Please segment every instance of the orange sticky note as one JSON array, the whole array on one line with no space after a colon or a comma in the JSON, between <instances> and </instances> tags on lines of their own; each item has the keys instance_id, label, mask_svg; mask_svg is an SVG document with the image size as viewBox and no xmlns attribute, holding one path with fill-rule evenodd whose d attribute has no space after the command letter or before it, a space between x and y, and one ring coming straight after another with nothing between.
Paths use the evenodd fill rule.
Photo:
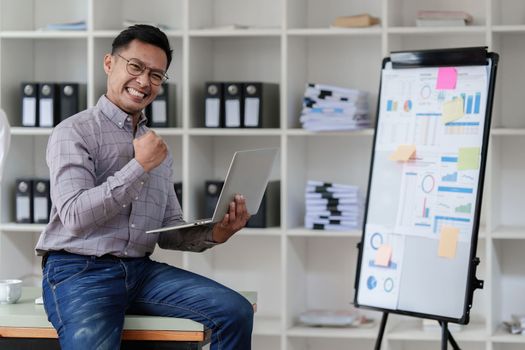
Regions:
<instances>
[{"instance_id":1,"label":"orange sticky note","mask_svg":"<svg viewBox=\"0 0 525 350\"><path fill-rule=\"evenodd\" d=\"M452 67L444 67L438 69L438 75L436 85L436 90L451 90L456 88L457 78L457 70Z\"/></svg>"},{"instance_id":2,"label":"orange sticky note","mask_svg":"<svg viewBox=\"0 0 525 350\"><path fill-rule=\"evenodd\" d=\"M451 259L455 258L456 254L457 243L460 231L458 228L450 226L443 225L441 226L440 237L439 243L438 256Z\"/></svg>"},{"instance_id":3,"label":"orange sticky note","mask_svg":"<svg viewBox=\"0 0 525 350\"><path fill-rule=\"evenodd\" d=\"M415 157L416 147L415 145L399 145L395 152L390 155L389 159L395 161L408 161L410 158Z\"/></svg>"},{"instance_id":4,"label":"orange sticky note","mask_svg":"<svg viewBox=\"0 0 525 350\"><path fill-rule=\"evenodd\" d=\"M375 258L375 263L377 266L381 266L388 267L391 259L392 253L392 247L389 245L381 245L378 249Z\"/></svg>"}]
</instances>

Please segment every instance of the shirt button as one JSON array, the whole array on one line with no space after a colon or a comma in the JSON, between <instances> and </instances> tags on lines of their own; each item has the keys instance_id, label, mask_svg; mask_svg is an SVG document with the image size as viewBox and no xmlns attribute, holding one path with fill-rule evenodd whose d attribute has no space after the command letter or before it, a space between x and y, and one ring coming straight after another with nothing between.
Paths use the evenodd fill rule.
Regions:
<instances>
[{"instance_id":1,"label":"shirt button","mask_svg":"<svg viewBox=\"0 0 525 350\"><path fill-rule=\"evenodd\" d=\"M135 224L131 224L131 227L134 228L135 228Z\"/></svg>"},{"instance_id":2,"label":"shirt button","mask_svg":"<svg viewBox=\"0 0 525 350\"><path fill-rule=\"evenodd\" d=\"M127 121L130 121L132 119L129 117L128 116Z\"/></svg>"},{"instance_id":3,"label":"shirt button","mask_svg":"<svg viewBox=\"0 0 525 350\"><path fill-rule=\"evenodd\" d=\"M125 208L126 206L126 204L123 204L122 207Z\"/></svg>"},{"instance_id":4,"label":"shirt button","mask_svg":"<svg viewBox=\"0 0 525 350\"><path fill-rule=\"evenodd\" d=\"M138 195L136 198L135 196L135 200L138 200L139 199Z\"/></svg>"},{"instance_id":5,"label":"shirt button","mask_svg":"<svg viewBox=\"0 0 525 350\"><path fill-rule=\"evenodd\" d=\"M144 185L144 181L141 181L140 184L143 185Z\"/></svg>"},{"instance_id":6,"label":"shirt button","mask_svg":"<svg viewBox=\"0 0 525 350\"><path fill-rule=\"evenodd\" d=\"M124 255L126 255L127 257L128 253L127 251L126 251L124 251Z\"/></svg>"},{"instance_id":7,"label":"shirt button","mask_svg":"<svg viewBox=\"0 0 525 350\"><path fill-rule=\"evenodd\" d=\"M122 126L122 122L117 123L120 125L118 126Z\"/></svg>"}]
</instances>

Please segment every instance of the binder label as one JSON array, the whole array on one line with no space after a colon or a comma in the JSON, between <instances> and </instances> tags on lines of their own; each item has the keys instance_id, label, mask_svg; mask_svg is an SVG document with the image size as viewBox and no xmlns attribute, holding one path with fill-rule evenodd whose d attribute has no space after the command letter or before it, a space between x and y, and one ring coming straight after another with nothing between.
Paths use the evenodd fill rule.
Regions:
<instances>
[{"instance_id":1,"label":"binder label","mask_svg":"<svg viewBox=\"0 0 525 350\"><path fill-rule=\"evenodd\" d=\"M167 121L166 108L166 101L162 100L157 100L159 101L153 101L152 106L152 119L153 123L166 123Z\"/></svg>"},{"instance_id":2,"label":"binder label","mask_svg":"<svg viewBox=\"0 0 525 350\"><path fill-rule=\"evenodd\" d=\"M34 222L40 222L47 221L48 219L48 202L47 197L35 197L34 200Z\"/></svg>"},{"instance_id":3,"label":"binder label","mask_svg":"<svg viewBox=\"0 0 525 350\"><path fill-rule=\"evenodd\" d=\"M16 198L16 216L17 222L21 222L30 218L30 198L26 196L22 197L20 196Z\"/></svg>"},{"instance_id":4,"label":"binder label","mask_svg":"<svg viewBox=\"0 0 525 350\"><path fill-rule=\"evenodd\" d=\"M207 98L206 101L206 114L205 119L207 128L208 127L219 127L220 117L220 99L216 98Z\"/></svg>"},{"instance_id":5,"label":"binder label","mask_svg":"<svg viewBox=\"0 0 525 350\"><path fill-rule=\"evenodd\" d=\"M45 98L47 99L40 99L40 126L52 127L54 122L53 114L53 99Z\"/></svg>"},{"instance_id":6,"label":"binder label","mask_svg":"<svg viewBox=\"0 0 525 350\"><path fill-rule=\"evenodd\" d=\"M258 98L252 98L254 97L248 98L248 96L245 100L245 112L244 117L245 115L244 123L245 121L245 126L254 127L258 127L259 125L259 115L258 117L259 111L259 104L260 99Z\"/></svg>"},{"instance_id":7,"label":"binder label","mask_svg":"<svg viewBox=\"0 0 525 350\"><path fill-rule=\"evenodd\" d=\"M23 114L22 125L27 126L35 126L36 124L36 98L34 97L24 97L23 100Z\"/></svg>"},{"instance_id":8,"label":"binder label","mask_svg":"<svg viewBox=\"0 0 525 350\"><path fill-rule=\"evenodd\" d=\"M240 115L240 101L238 100L227 100L225 104L226 119L225 123L227 127L239 127L241 126Z\"/></svg>"}]
</instances>

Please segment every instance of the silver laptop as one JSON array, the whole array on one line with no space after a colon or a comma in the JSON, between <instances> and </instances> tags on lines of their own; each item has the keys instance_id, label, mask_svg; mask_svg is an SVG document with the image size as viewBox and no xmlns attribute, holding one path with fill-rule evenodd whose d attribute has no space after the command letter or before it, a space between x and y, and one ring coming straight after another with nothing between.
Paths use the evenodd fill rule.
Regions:
<instances>
[{"instance_id":1,"label":"silver laptop","mask_svg":"<svg viewBox=\"0 0 525 350\"><path fill-rule=\"evenodd\" d=\"M252 150L238 151L234 154L212 218L201 219L178 225L146 231L146 233L156 233L180 229L222 221L225 215L229 210L229 203L234 200L235 194L241 194L245 197L247 210L250 215L254 215L258 212L263 196L267 186L276 157L278 153L278 148L265 148Z\"/></svg>"}]
</instances>

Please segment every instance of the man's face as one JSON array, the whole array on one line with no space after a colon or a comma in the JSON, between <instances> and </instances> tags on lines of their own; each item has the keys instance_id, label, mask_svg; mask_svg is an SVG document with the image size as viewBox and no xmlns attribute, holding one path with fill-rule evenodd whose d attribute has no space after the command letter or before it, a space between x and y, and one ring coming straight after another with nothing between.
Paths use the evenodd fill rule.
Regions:
<instances>
[{"instance_id":1,"label":"man's face","mask_svg":"<svg viewBox=\"0 0 525 350\"><path fill-rule=\"evenodd\" d=\"M108 77L107 82L107 92L106 96L121 109L131 115L138 116L145 107L154 100L159 91L160 86L152 85L149 77L150 69L146 69L143 73L138 76L134 76L128 73L126 68L127 62L125 59L130 59L134 58L140 60L149 68L156 70L165 71L167 68L167 58L165 52L159 47L136 40L133 40L124 48L117 52L113 55L107 54L104 59L104 69Z\"/></svg>"}]
</instances>

